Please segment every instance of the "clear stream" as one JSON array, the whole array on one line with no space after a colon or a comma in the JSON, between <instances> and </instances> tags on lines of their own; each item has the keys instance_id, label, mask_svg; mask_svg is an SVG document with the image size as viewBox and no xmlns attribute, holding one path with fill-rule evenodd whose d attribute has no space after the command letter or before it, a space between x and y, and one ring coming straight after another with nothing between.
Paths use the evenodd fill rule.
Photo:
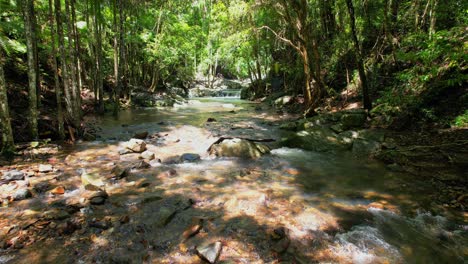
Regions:
<instances>
[{"instance_id":1,"label":"clear stream","mask_svg":"<svg viewBox=\"0 0 468 264\"><path fill-rule=\"evenodd\" d=\"M60 238L44 240L2 258L0 250L0 263L52 262L59 263L142 263L200 263L193 248L220 240L223 244L219 263L330 263L466 263L468 255L468 229L466 214L456 213L444 216L436 215L432 197L436 191L428 182L416 180L414 176L389 171L379 162L356 159L346 153L319 153L280 147L278 141L288 133L278 129L281 122L294 117L281 115L260 105L236 99L197 99L177 108L128 110L122 111L117 119L110 116L93 119L101 128L99 141L79 144L76 148L66 150L64 156L66 189L65 200L79 200L82 190L77 169L85 168L106 178L114 164L126 165L138 160L136 155L117 155L119 146L137 132L148 131L151 136L147 141L149 147L163 162L150 168L133 169L130 176L123 180L105 182L109 198L105 205L85 207L74 216L85 221L105 219L111 223L111 228L101 230L94 227L84 228L65 241ZM253 161L208 156L206 150L220 136L238 136L256 139L277 139L270 145L273 150L270 154ZM290 243L283 249L272 237L273 229L285 226ZM193 152L201 156L201 161L193 163L173 163L174 156ZM184 238L182 233L201 220L203 224L201 231L190 238ZM55 198L43 197L43 204L52 203ZM129 223L118 221L124 216L129 216ZM207 122L207 118L214 118L217 122Z\"/></svg>"}]
</instances>

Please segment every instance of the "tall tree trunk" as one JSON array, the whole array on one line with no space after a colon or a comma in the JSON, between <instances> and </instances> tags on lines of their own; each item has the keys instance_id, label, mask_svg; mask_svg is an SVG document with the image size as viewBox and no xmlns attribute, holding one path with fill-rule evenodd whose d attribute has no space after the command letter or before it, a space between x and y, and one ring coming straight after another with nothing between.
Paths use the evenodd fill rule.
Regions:
<instances>
[{"instance_id":1,"label":"tall tree trunk","mask_svg":"<svg viewBox=\"0 0 468 264\"><path fill-rule=\"evenodd\" d=\"M76 102L80 109L81 109L81 102L82 80L82 71L80 47L80 39L76 24L76 19L75 0L70 0L71 16L72 27L72 31L74 39L74 52L75 56L74 56L76 71L77 86L75 98L76 98ZM80 112L79 110L80 114L81 116L81 110Z\"/></svg>"},{"instance_id":2,"label":"tall tree trunk","mask_svg":"<svg viewBox=\"0 0 468 264\"><path fill-rule=\"evenodd\" d=\"M38 139L39 136L38 131L38 101L37 86L38 88L37 56L35 51L36 39L36 35L34 21L35 21L34 14L34 7L33 0L21 0L24 22L26 37L27 48L28 76L29 87L28 91L29 99L29 124L30 134L33 139Z\"/></svg>"},{"instance_id":3,"label":"tall tree trunk","mask_svg":"<svg viewBox=\"0 0 468 264\"><path fill-rule=\"evenodd\" d=\"M2 148L0 152L3 154L7 154L14 151L14 144L13 133L11 125L9 110L7 94L7 90L5 78L3 68L3 62L4 60L2 50L0 47L0 127L2 131L1 135L2 144Z\"/></svg>"},{"instance_id":4,"label":"tall tree trunk","mask_svg":"<svg viewBox=\"0 0 468 264\"><path fill-rule=\"evenodd\" d=\"M61 90L58 72L57 60L56 56L57 56L56 40L55 39L56 36L54 22L53 4L52 0L49 0L49 11L50 27L51 33L52 39L51 37L52 52L51 57L52 65L54 73L54 86L56 94L57 112L57 118L58 128L57 126L59 138L63 140L65 138L64 123L62 105L62 99Z\"/></svg>"},{"instance_id":5,"label":"tall tree trunk","mask_svg":"<svg viewBox=\"0 0 468 264\"><path fill-rule=\"evenodd\" d=\"M102 113L104 110L103 95L104 97L103 90L102 65L102 40L101 29L102 25L101 16L101 0L94 0L93 7L93 24L94 41L95 45L94 46L95 54L93 66L95 75L93 79L94 79L94 84L98 102L97 106L98 112Z\"/></svg>"},{"instance_id":6,"label":"tall tree trunk","mask_svg":"<svg viewBox=\"0 0 468 264\"><path fill-rule=\"evenodd\" d=\"M67 113L70 119L74 120L75 113L74 112L72 94L71 94L69 70L67 62L67 56L64 37L62 17L61 16L62 12L61 11L61 0L54 0L55 10L55 16L57 27L57 33L60 59L62 78L63 85L64 89L66 106Z\"/></svg>"},{"instance_id":7,"label":"tall tree trunk","mask_svg":"<svg viewBox=\"0 0 468 264\"><path fill-rule=\"evenodd\" d=\"M70 0L65 0L65 12L67 20L67 23L65 23L67 26L68 48L69 54L68 52L69 72L70 85L69 87L70 91L67 93L65 90L65 95L71 97L67 100L71 103L71 108L73 112L71 114L72 122L75 129L80 129L81 124L81 107L80 103L81 99L81 93L77 84L77 63L75 51L73 31L73 23L70 10Z\"/></svg>"},{"instance_id":8,"label":"tall tree trunk","mask_svg":"<svg viewBox=\"0 0 468 264\"><path fill-rule=\"evenodd\" d=\"M434 34L436 30L436 13L438 2L438 0L430 0L431 4L430 12L429 14L430 20L429 31L429 35L431 38Z\"/></svg>"},{"instance_id":9,"label":"tall tree trunk","mask_svg":"<svg viewBox=\"0 0 468 264\"><path fill-rule=\"evenodd\" d=\"M118 114L120 101L120 88L119 63L119 55L118 34L117 13L117 1L115 0L113 2L113 16L114 36L113 40L114 50L114 84L114 91L113 95L114 105L113 114L116 115Z\"/></svg>"},{"instance_id":10,"label":"tall tree trunk","mask_svg":"<svg viewBox=\"0 0 468 264\"><path fill-rule=\"evenodd\" d=\"M352 35L352 40L354 45L355 51L355 55L357 63L359 76L362 88L363 100L363 104L365 109L370 110L372 109L372 105L369 94L367 80L361 50L357 36L355 22L355 17L354 8L352 0L346 0L347 5L350 18L351 31Z\"/></svg>"}]
</instances>

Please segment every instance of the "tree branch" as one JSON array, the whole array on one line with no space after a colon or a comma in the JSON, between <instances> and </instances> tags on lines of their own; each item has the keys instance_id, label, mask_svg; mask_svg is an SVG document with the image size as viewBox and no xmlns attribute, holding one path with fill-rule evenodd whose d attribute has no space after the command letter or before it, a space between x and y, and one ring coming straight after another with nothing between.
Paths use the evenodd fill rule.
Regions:
<instances>
[{"instance_id":1,"label":"tree branch","mask_svg":"<svg viewBox=\"0 0 468 264\"><path fill-rule=\"evenodd\" d=\"M298 51L301 52L300 47L296 45L290 40L281 36L275 31L269 27L264 25L265 26L263 26L257 29L266 29L273 33L275 36L275 37L289 45Z\"/></svg>"}]
</instances>

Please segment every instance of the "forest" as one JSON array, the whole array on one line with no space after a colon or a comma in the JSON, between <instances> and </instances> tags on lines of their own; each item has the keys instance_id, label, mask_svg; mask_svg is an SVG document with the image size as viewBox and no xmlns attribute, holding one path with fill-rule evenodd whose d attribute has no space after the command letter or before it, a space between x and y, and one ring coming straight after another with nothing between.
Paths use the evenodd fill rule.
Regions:
<instances>
[{"instance_id":1,"label":"forest","mask_svg":"<svg viewBox=\"0 0 468 264\"><path fill-rule=\"evenodd\" d=\"M459 0L186 0L0 0L0 201L0 263L200 263L449 263L462 263L468 256L467 210L468 202L468 2Z\"/></svg>"}]
</instances>

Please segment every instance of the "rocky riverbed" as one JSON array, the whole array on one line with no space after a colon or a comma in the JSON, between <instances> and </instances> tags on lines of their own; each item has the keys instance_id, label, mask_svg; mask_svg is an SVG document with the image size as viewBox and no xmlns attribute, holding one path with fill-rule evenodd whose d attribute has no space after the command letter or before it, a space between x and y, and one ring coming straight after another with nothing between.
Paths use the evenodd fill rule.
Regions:
<instances>
[{"instance_id":1,"label":"rocky riverbed","mask_svg":"<svg viewBox=\"0 0 468 264\"><path fill-rule=\"evenodd\" d=\"M462 263L467 254L467 242L466 187L452 188L450 193L457 201L448 205L433 198L441 195L429 181L414 179L414 174L368 159L384 150L398 150L402 147L383 132L366 127L367 119L358 111L319 116L306 120L276 112L258 104L234 101L208 102L191 101L185 108L130 110L122 113L117 121L109 116L95 121L101 125L98 141L78 143L74 146L41 145L25 147L23 160L2 167L0 222L0 263L302 263L325 262L352 263L440 263L445 262Z\"/></svg>"}]
</instances>

